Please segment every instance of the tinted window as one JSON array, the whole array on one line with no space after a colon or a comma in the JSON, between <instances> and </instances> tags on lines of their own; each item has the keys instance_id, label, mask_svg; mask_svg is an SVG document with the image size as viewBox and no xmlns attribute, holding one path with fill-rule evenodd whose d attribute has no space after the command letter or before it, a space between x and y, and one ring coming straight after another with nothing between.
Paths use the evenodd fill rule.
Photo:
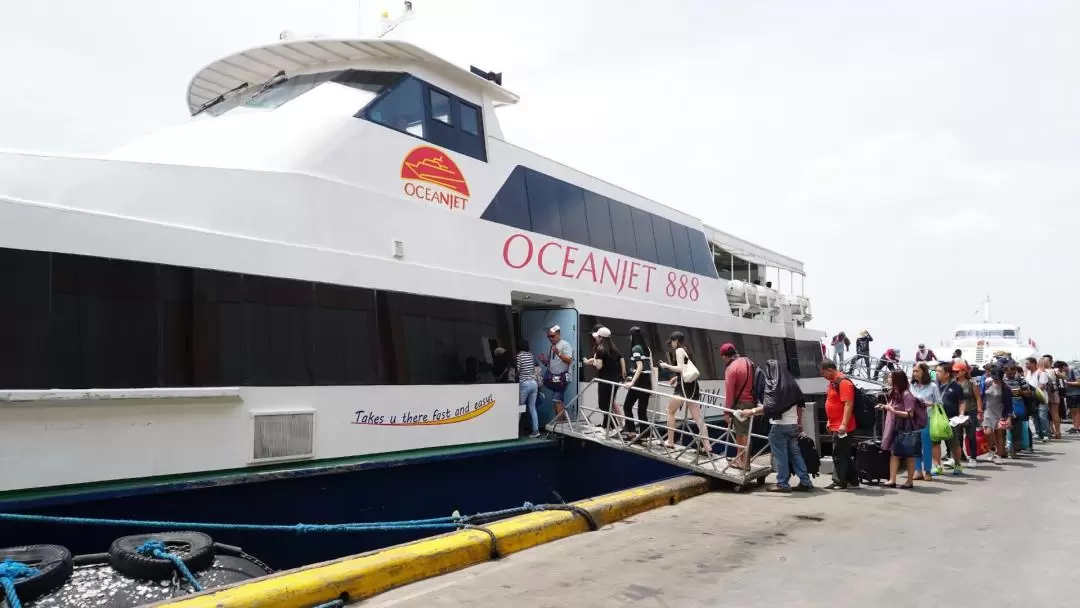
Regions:
<instances>
[{"instance_id":1,"label":"tinted window","mask_svg":"<svg viewBox=\"0 0 1080 608\"><path fill-rule=\"evenodd\" d=\"M639 209L631 207L631 214L633 219L634 231L637 243L638 258L654 263L658 262L657 253L657 249L654 237L651 215Z\"/></svg>"},{"instance_id":2,"label":"tinted window","mask_svg":"<svg viewBox=\"0 0 1080 608\"><path fill-rule=\"evenodd\" d=\"M383 294L367 289L82 256L0 249L0 272L21 287L0 301L0 337L9 348L0 350L0 388L15 389L153 388L166 386L339 385L386 383L450 383L495 381L497 363L511 347L509 314L506 306L401 294Z\"/></svg>"},{"instance_id":3,"label":"tinted window","mask_svg":"<svg viewBox=\"0 0 1080 608\"><path fill-rule=\"evenodd\" d=\"M707 240L703 232L699 230L688 229L689 239L691 251L691 260L694 272L700 275L717 278L716 268L713 256Z\"/></svg>"},{"instance_id":4,"label":"tinted window","mask_svg":"<svg viewBox=\"0 0 1080 608\"><path fill-rule=\"evenodd\" d=\"M589 237L586 210L583 190L579 187L560 181L558 187L561 220L563 231L563 238L569 241L582 244L589 244Z\"/></svg>"},{"instance_id":5,"label":"tinted window","mask_svg":"<svg viewBox=\"0 0 1080 608\"><path fill-rule=\"evenodd\" d=\"M616 251L612 223L607 198L585 190L584 198L589 237L588 244L595 248L611 252Z\"/></svg>"},{"instance_id":6,"label":"tinted window","mask_svg":"<svg viewBox=\"0 0 1080 608\"><path fill-rule=\"evenodd\" d=\"M807 378L815 377L820 375L819 367L822 360L820 343L812 341L796 341L796 346L799 365L800 377Z\"/></svg>"},{"instance_id":7,"label":"tinted window","mask_svg":"<svg viewBox=\"0 0 1080 608\"><path fill-rule=\"evenodd\" d=\"M676 263L676 267L687 272L694 272L694 268L692 263L689 239L689 233L687 227L681 224L670 222Z\"/></svg>"},{"instance_id":8,"label":"tinted window","mask_svg":"<svg viewBox=\"0 0 1080 608\"><path fill-rule=\"evenodd\" d=\"M560 212L558 184L554 178L526 168L526 188L528 197L532 230L556 238L562 238L563 230Z\"/></svg>"},{"instance_id":9,"label":"tinted window","mask_svg":"<svg viewBox=\"0 0 1080 608\"><path fill-rule=\"evenodd\" d=\"M525 230L532 230L532 226L526 189L526 170L520 165L515 167L482 215L482 219Z\"/></svg>"},{"instance_id":10,"label":"tinted window","mask_svg":"<svg viewBox=\"0 0 1080 608\"><path fill-rule=\"evenodd\" d=\"M655 240L657 253L657 261L662 265L674 268L677 268L677 266L672 238L671 224L667 219L653 215L652 218L653 232Z\"/></svg>"},{"instance_id":11,"label":"tinted window","mask_svg":"<svg viewBox=\"0 0 1080 608\"><path fill-rule=\"evenodd\" d=\"M733 344L738 352L743 352L744 348L743 335L734 333L711 330L707 332L711 350L715 353L713 360L718 379L723 379L726 367L722 359L719 354L720 349L724 343L729 343Z\"/></svg>"},{"instance_id":12,"label":"tinted window","mask_svg":"<svg viewBox=\"0 0 1080 608\"><path fill-rule=\"evenodd\" d=\"M762 336L748 334L742 335L744 344L741 353L750 358L759 366L764 366L769 359L774 358L771 343L769 338Z\"/></svg>"},{"instance_id":13,"label":"tinted window","mask_svg":"<svg viewBox=\"0 0 1080 608\"><path fill-rule=\"evenodd\" d=\"M449 96L433 89L430 92L431 115L433 119L448 125L452 124L451 115L451 100Z\"/></svg>"},{"instance_id":14,"label":"tinted window","mask_svg":"<svg viewBox=\"0 0 1080 608\"><path fill-rule=\"evenodd\" d=\"M410 77L403 80L383 97L374 102L367 112L368 119L391 128L423 138L425 134L424 123L425 116L424 105L424 87L422 83L414 78Z\"/></svg>"},{"instance_id":15,"label":"tinted window","mask_svg":"<svg viewBox=\"0 0 1080 608\"><path fill-rule=\"evenodd\" d=\"M681 331L686 338L686 346L689 350L695 364L699 370L702 380L713 380L718 378L710 351L711 349L706 330L667 325L657 324L656 329L660 340L663 341L662 350L664 360L673 361L673 357L666 341L673 331Z\"/></svg>"},{"instance_id":16,"label":"tinted window","mask_svg":"<svg viewBox=\"0 0 1080 608\"><path fill-rule=\"evenodd\" d=\"M637 240L635 236L635 230L630 207L620 202L609 199L609 211L612 225L615 248L615 252L621 255L633 258L638 258Z\"/></svg>"},{"instance_id":17,"label":"tinted window","mask_svg":"<svg viewBox=\"0 0 1080 608\"><path fill-rule=\"evenodd\" d=\"M460 128L465 132L472 135L479 135L479 113L476 107L461 102L460 107Z\"/></svg>"}]
</instances>

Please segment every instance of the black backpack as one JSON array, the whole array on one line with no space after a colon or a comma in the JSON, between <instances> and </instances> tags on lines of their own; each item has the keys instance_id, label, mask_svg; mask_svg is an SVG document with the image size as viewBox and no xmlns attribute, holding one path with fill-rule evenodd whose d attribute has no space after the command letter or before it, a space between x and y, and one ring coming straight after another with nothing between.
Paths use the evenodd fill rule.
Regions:
<instances>
[{"instance_id":1,"label":"black backpack","mask_svg":"<svg viewBox=\"0 0 1080 608\"><path fill-rule=\"evenodd\" d=\"M873 429L876 423L878 399L874 396L868 393L855 384L851 378L845 376L832 382L834 389L839 394L839 383L843 380L847 380L852 383L855 392L854 407L853 413L855 420L857 429Z\"/></svg>"}]
</instances>

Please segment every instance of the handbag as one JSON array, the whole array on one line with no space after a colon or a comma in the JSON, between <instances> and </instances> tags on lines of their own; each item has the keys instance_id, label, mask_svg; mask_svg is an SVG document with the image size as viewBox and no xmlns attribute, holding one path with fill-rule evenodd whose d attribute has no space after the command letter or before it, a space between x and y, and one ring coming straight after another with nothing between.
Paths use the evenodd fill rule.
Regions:
<instances>
[{"instance_id":1,"label":"handbag","mask_svg":"<svg viewBox=\"0 0 1080 608\"><path fill-rule=\"evenodd\" d=\"M687 353L686 356L687 357L685 365L683 366L682 377L683 381L688 383L697 381L700 376L700 372Z\"/></svg>"},{"instance_id":2,"label":"handbag","mask_svg":"<svg viewBox=\"0 0 1080 608\"><path fill-rule=\"evenodd\" d=\"M565 372L557 374L553 374L549 371L545 370L543 377L543 383L546 388L553 391L558 391L565 390L567 383L568 373Z\"/></svg>"},{"instance_id":3,"label":"handbag","mask_svg":"<svg viewBox=\"0 0 1080 608\"><path fill-rule=\"evenodd\" d=\"M1019 419L1023 419L1027 418L1026 405L1022 397L1013 397L1012 403L1013 409L1013 416Z\"/></svg>"},{"instance_id":4,"label":"handbag","mask_svg":"<svg viewBox=\"0 0 1080 608\"><path fill-rule=\"evenodd\" d=\"M951 439L953 435L953 430L950 424L949 419L941 403L936 403L930 408L929 415L929 432L931 441L937 442Z\"/></svg>"},{"instance_id":5,"label":"handbag","mask_svg":"<svg viewBox=\"0 0 1080 608\"><path fill-rule=\"evenodd\" d=\"M909 418L902 420L902 427L898 428L894 436L892 447L892 454L899 458L906 458L913 457L921 453L921 432L914 429Z\"/></svg>"}]
</instances>

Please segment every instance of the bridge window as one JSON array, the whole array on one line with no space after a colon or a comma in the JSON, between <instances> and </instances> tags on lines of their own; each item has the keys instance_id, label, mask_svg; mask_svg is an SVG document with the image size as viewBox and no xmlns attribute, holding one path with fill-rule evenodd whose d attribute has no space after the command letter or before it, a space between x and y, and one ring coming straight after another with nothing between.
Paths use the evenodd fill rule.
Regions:
<instances>
[{"instance_id":1,"label":"bridge window","mask_svg":"<svg viewBox=\"0 0 1080 608\"><path fill-rule=\"evenodd\" d=\"M430 100L433 119L448 125L452 124L451 117L451 98L447 95L434 89L430 91Z\"/></svg>"},{"instance_id":2,"label":"bridge window","mask_svg":"<svg viewBox=\"0 0 1080 608\"><path fill-rule=\"evenodd\" d=\"M440 90L413 76L408 76L395 84L393 89L376 99L358 115L369 120L428 141L435 145L484 161L486 156L481 114L477 106L470 104L447 92Z\"/></svg>"}]
</instances>

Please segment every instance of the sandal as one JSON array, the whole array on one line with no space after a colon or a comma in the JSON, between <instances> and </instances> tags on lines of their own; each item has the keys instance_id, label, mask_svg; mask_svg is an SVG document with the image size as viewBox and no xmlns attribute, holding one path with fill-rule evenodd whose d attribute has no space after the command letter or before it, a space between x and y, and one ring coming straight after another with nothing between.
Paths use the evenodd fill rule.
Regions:
<instances>
[{"instance_id":1,"label":"sandal","mask_svg":"<svg viewBox=\"0 0 1080 608\"><path fill-rule=\"evenodd\" d=\"M913 483L907 483L909 484L905 484L898 486L901 489L913 489L914 485Z\"/></svg>"},{"instance_id":2,"label":"sandal","mask_svg":"<svg viewBox=\"0 0 1080 608\"><path fill-rule=\"evenodd\" d=\"M882 484L882 487L889 488L896 488L897 484L893 482L894 483L888 483Z\"/></svg>"}]
</instances>

